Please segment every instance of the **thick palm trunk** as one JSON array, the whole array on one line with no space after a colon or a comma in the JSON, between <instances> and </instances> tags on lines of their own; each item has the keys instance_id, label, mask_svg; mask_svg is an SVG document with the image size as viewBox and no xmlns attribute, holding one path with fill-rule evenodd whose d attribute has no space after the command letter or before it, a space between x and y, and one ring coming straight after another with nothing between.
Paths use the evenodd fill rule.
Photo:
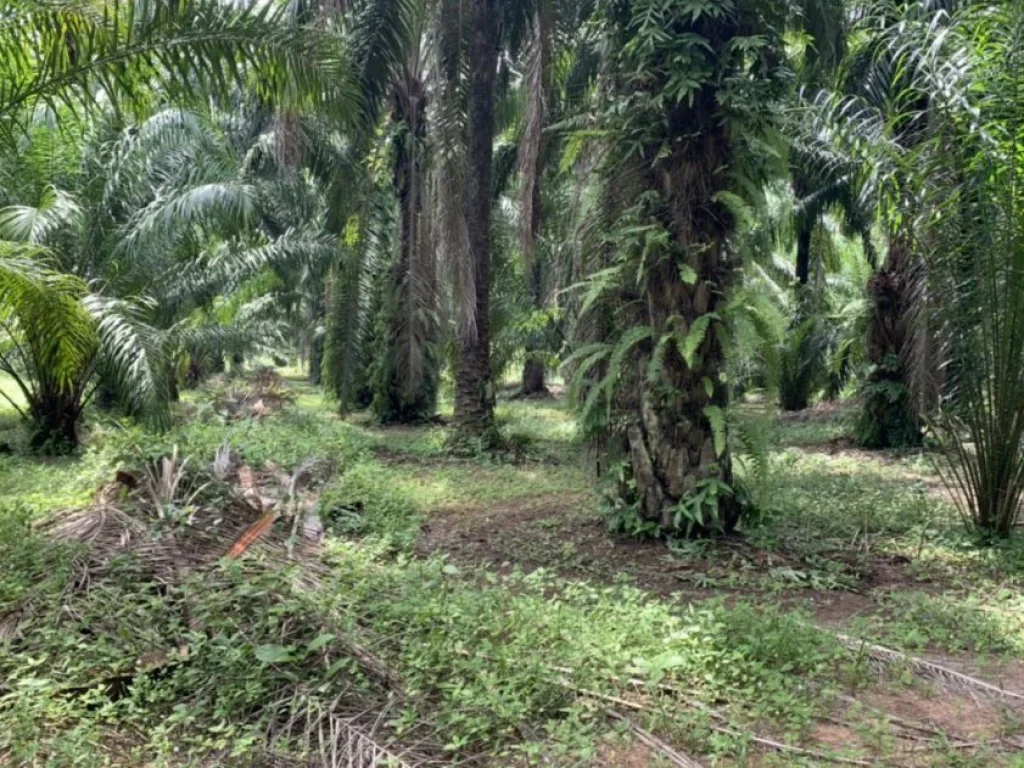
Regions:
<instances>
[{"instance_id":1,"label":"thick palm trunk","mask_svg":"<svg viewBox=\"0 0 1024 768\"><path fill-rule=\"evenodd\" d=\"M629 454L639 497L645 516L666 532L696 535L734 529L742 509L733 491L733 476L724 423L729 391L721 376L724 365L724 352L714 314L718 312L732 272L724 247L731 220L729 212L716 201L717 193L726 187L720 159L729 155L728 137L709 119L700 153L679 151L655 164L650 185L661 190L665 203L662 221L673 237L677 257L662 259L648 280L645 296L649 324L656 338L674 331L682 338L700 339L685 360L679 344L668 345L659 377L642 376L635 423L627 430ZM709 108L716 96L706 91L703 95Z\"/></svg>"},{"instance_id":2,"label":"thick palm trunk","mask_svg":"<svg viewBox=\"0 0 1024 768\"><path fill-rule=\"evenodd\" d=\"M473 282L472 295L461 299L473 303L475 320L471 327L463 332L459 341L459 361L455 390L455 422L458 430L466 436L484 436L493 430L493 409L494 397L490 367L489 310L493 142L494 134L494 93L498 56L497 22L495 0L474 0L472 32L469 55L469 82L467 102L467 179L464 204Z\"/></svg>"},{"instance_id":3,"label":"thick palm trunk","mask_svg":"<svg viewBox=\"0 0 1024 768\"><path fill-rule=\"evenodd\" d=\"M905 239L897 236L891 242L885 268L872 276L868 285L871 314L867 353L872 367L864 388L864 404L856 435L858 443L864 447L878 449L920 444L922 438L920 418L913 407L905 367L910 336L909 318L914 296L914 256Z\"/></svg>"},{"instance_id":4,"label":"thick palm trunk","mask_svg":"<svg viewBox=\"0 0 1024 768\"><path fill-rule=\"evenodd\" d=\"M533 396L548 395L549 391L546 385L546 368L542 359L534 353L529 352L523 367L520 396Z\"/></svg>"},{"instance_id":5,"label":"thick palm trunk","mask_svg":"<svg viewBox=\"0 0 1024 768\"><path fill-rule=\"evenodd\" d=\"M646 517L666 531L696 535L718 529L729 531L737 524L741 506L730 491L733 481L731 459L723 435L715 432L724 429L724 423L712 424L710 414L724 414L728 399L726 386L718 381L725 358L717 329L711 323L690 366L676 350L667 351L662 376L643 385L637 422L627 430L628 446L637 492ZM704 264L703 277L693 285L686 285L673 265L665 265L662 278L647 298L653 327L665 329L680 316L688 328L693 328L699 318L717 310L720 299L720 287L727 277L715 258ZM710 492L705 504L695 504L686 512L679 512L706 491Z\"/></svg>"},{"instance_id":6,"label":"thick palm trunk","mask_svg":"<svg viewBox=\"0 0 1024 768\"><path fill-rule=\"evenodd\" d=\"M427 262L430 258L424 223L424 205L426 170L422 148L426 140L426 89L421 79L408 73L402 86L396 93L392 121L400 127L394 141L393 188L399 203L400 219L400 247L390 273L388 339L376 386L375 409L382 423L417 423L431 418L435 412L438 370L428 347L432 342L430 303L434 289L433 270Z\"/></svg>"}]
</instances>

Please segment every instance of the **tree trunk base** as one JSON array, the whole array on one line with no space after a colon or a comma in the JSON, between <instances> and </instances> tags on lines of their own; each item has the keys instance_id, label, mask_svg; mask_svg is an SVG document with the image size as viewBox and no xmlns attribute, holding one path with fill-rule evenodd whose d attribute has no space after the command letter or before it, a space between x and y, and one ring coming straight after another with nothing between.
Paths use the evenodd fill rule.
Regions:
<instances>
[{"instance_id":1,"label":"tree trunk base","mask_svg":"<svg viewBox=\"0 0 1024 768\"><path fill-rule=\"evenodd\" d=\"M727 456L717 462L704 451L695 464L687 463L690 453L686 450L679 451L666 443L657 444L637 425L627 431L632 483L621 483L620 496L632 508L639 509L640 517L657 527L661 535L700 538L733 533L744 511L744 505L733 489L733 478ZM673 467L674 480L663 480L653 457L659 458L662 468ZM668 458L675 455L678 461Z\"/></svg>"},{"instance_id":2,"label":"tree trunk base","mask_svg":"<svg viewBox=\"0 0 1024 768\"><path fill-rule=\"evenodd\" d=\"M883 365L878 367L869 377L864 389L864 403L855 431L855 443L862 448L875 450L921 446L923 439L921 424L911 404L909 391L905 385L898 366L892 367Z\"/></svg>"},{"instance_id":3,"label":"tree trunk base","mask_svg":"<svg viewBox=\"0 0 1024 768\"><path fill-rule=\"evenodd\" d=\"M855 432L855 440L860 447L871 449L910 447L920 445L922 441L921 420L914 406L904 373L903 359L909 335L906 320L907 308L912 302L906 274L907 258L897 243L890 248L889 268L874 275L868 283L868 291L873 309L868 341L868 357L873 366L862 391L864 403Z\"/></svg>"},{"instance_id":4,"label":"tree trunk base","mask_svg":"<svg viewBox=\"0 0 1024 768\"><path fill-rule=\"evenodd\" d=\"M51 456L62 456L72 454L77 448L79 444L79 438L77 432L78 415L76 410L72 412L56 410L38 419L34 420L32 426L32 431L29 441L29 450L35 454Z\"/></svg>"},{"instance_id":5,"label":"tree trunk base","mask_svg":"<svg viewBox=\"0 0 1024 768\"><path fill-rule=\"evenodd\" d=\"M551 393L546 384L546 368L544 363L531 355L527 357L523 370L521 387L516 394L515 398L551 398Z\"/></svg>"}]
</instances>

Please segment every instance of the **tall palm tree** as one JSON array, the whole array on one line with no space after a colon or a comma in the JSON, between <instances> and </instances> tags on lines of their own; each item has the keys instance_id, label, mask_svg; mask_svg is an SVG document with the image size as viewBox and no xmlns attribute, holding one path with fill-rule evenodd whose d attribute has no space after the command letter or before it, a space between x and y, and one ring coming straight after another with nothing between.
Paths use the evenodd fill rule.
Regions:
<instances>
[{"instance_id":1,"label":"tall palm tree","mask_svg":"<svg viewBox=\"0 0 1024 768\"><path fill-rule=\"evenodd\" d=\"M596 339L575 352L575 388L583 400L584 428L594 437L604 436L622 457L620 493L631 514L658 530L682 533L734 528L744 505L734 485L725 421L729 385L723 378L724 352L720 324L725 294L735 268L729 241L736 222L729 201L739 190L759 187L767 169L750 149L772 129L773 104L784 88L782 38L788 14L787 3L693 2L686 0L624 0L600 5L598 19L608 60L602 94L604 130L611 136L603 164L605 262L591 280L583 314L591 316Z\"/></svg>"},{"instance_id":2,"label":"tall palm tree","mask_svg":"<svg viewBox=\"0 0 1024 768\"><path fill-rule=\"evenodd\" d=\"M471 305L472 322L463 329L459 338L459 359L455 385L455 422L457 430L468 436L484 436L493 430L494 395L490 359L489 308L491 256L491 228L495 85L499 56L499 44L496 0L472 0L467 62L469 71L466 90L466 183L464 200L471 288L464 300Z\"/></svg>"},{"instance_id":3,"label":"tall palm tree","mask_svg":"<svg viewBox=\"0 0 1024 768\"><path fill-rule=\"evenodd\" d=\"M544 330L534 329L527 336L520 395L546 394L546 369L550 355L550 320L543 318L556 287L557 265L552 262L558 246L550 236L541 241L545 223L551 225L552 235L565 220L564 211L558 211L545 222L545 214L567 185L569 175L558 172L557 163L564 149L558 124L573 117L580 95L596 75L591 49L584 43L586 22L593 10L593 3L588 0L563 1L541 0L536 4L527 38L521 47L520 121L516 159L519 184L520 247L527 289L534 315L531 326L542 325Z\"/></svg>"},{"instance_id":4,"label":"tall palm tree","mask_svg":"<svg viewBox=\"0 0 1024 768\"><path fill-rule=\"evenodd\" d=\"M427 197L429 186L430 162L428 145L429 65L428 10L425 6L412 21L408 52L394 79L391 119L392 184L399 211L399 247L391 268L388 302L388 338L380 361L375 389L375 409L381 422L416 422L434 416L440 368L438 310L436 276L436 247L432 232Z\"/></svg>"},{"instance_id":5,"label":"tall palm tree","mask_svg":"<svg viewBox=\"0 0 1024 768\"><path fill-rule=\"evenodd\" d=\"M863 390L864 405L856 430L857 441L865 447L881 448L920 444L924 412L935 405L938 389L934 334L924 323L922 284L924 264L919 253L914 225L918 203L906 162L917 145L927 140L931 106L940 93L928 87L923 76L929 69L927 35L948 27L956 0L880 0L864 4L857 27L857 45L852 46L840 77L842 94L833 97L826 111L828 130L857 168L849 173L852 185L859 185L861 199L872 199L887 239L885 254L867 285L870 309L867 348L870 369Z\"/></svg>"}]
</instances>

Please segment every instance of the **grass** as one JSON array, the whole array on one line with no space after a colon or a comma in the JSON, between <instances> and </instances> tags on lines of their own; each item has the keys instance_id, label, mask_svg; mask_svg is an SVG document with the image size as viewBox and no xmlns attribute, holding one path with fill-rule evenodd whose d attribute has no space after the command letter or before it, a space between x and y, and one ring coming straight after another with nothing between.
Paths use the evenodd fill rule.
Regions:
<instances>
[{"instance_id":1,"label":"grass","mask_svg":"<svg viewBox=\"0 0 1024 768\"><path fill-rule=\"evenodd\" d=\"M748 739L752 731L832 755L888 759L899 741L873 710L837 711L836 695L900 698L900 712L931 694L901 673L884 676L818 624L914 653L935 653L981 669L994 657L1012 665L1024 650L1024 607L1020 600L1024 545L981 548L963 531L925 456L869 454L841 448L847 424L841 412L799 425L745 410L772 448L762 471L747 473L763 508L738 540L641 544L612 539L603 528L598 484L585 468L571 415L561 401L502 401L497 418L519 449L514 462L445 454L445 426L380 429L362 413L341 419L311 386L293 380L291 405L262 419L229 419L205 391L188 395L178 423L164 435L103 420L93 423L81 455L56 462L16 454L0 457L0 559L9 564L0 580L0 638L5 612L31 604L30 619L0 655L0 753L23 765L190 765L205 761L248 766L285 711L321 707L339 691L368 702L388 695L351 645L369 649L401 682L403 703L386 718L390 734L399 741L424 735L451 761L477 755L484 765L624 765L637 748L629 730L606 714L609 707L709 763L742 764L756 754L763 765L827 764L808 755L762 754ZM178 449L197 471L227 441L249 466L288 472L311 458L330 465L330 476L314 493L328 533L318 587L312 590L294 571L250 558L156 588L127 563L85 594L70 590L72 552L43 538L33 522L46 512L84 504L115 470ZM929 765L1009 765L988 749L963 750L950 741L930 744ZM183 647L188 658L155 678L139 669L139 659ZM113 675L133 681L124 696L111 699L102 682ZM819 743L822 722L845 721L840 741ZM983 721L994 730L1013 731L1017 722L992 711ZM955 716L931 713L929 721L952 733L962 726ZM683 696L715 706L716 716L680 703ZM964 706L976 706L970 696L944 694ZM299 756L305 747L292 742L280 748Z\"/></svg>"}]
</instances>

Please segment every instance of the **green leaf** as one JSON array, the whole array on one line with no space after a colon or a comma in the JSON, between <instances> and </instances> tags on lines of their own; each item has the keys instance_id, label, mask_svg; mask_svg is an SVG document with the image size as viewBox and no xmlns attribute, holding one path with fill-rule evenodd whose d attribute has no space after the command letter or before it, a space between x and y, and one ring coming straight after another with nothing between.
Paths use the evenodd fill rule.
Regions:
<instances>
[{"instance_id":1,"label":"green leaf","mask_svg":"<svg viewBox=\"0 0 1024 768\"><path fill-rule=\"evenodd\" d=\"M585 316L599 299L608 291L615 287L620 279L622 269L621 264L598 271L590 276L586 282L587 290L577 314L581 317Z\"/></svg>"},{"instance_id":2,"label":"green leaf","mask_svg":"<svg viewBox=\"0 0 1024 768\"><path fill-rule=\"evenodd\" d=\"M719 406L711 405L702 410L711 427L714 440L715 451L717 457L721 457L724 453L726 448L727 438L726 420L723 411Z\"/></svg>"},{"instance_id":3,"label":"green leaf","mask_svg":"<svg viewBox=\"0 0 1024 768\"><path fill-rule=\"evenodd\" d=\"M349 666L353 662L348 656L342 656L330 665L325 674L328 679Z\"/></svg>"},{"instance_id":4,"label":"green leaf","mask_svg":"<svg viewBox=\"0 0 1024 768\"><path fill-rule=\"evenodd\" d=\"M717 314L713 313L707 313L699 317L694 321L687 334L679 346L680 353L688 367L692 369L694 360L697 350L703 342L711 323L711 321L718 318Z\"/></svg>"},{"instance_id":5,"label":"green leaf","mask_svg":"<svg viewBox=\"0 0 1024 768\"><path fill-rule=\"evenodd\" d=\"M308 649L310 652L315 651L325 646L334 640L336 636L331 633L324 633L319 635L309 644Z\"/></svg>"},{"instance_id":6,"label":"green leaf","mask_svg":"<svg viewBox=\"0 0 1024 768\"><path fill-rule=\"evenodd\" d=\"M265 663L285 663L293 661L292 653L290 648L286 646L276 645L261 645L255 649L255 655L258 660Z\"/></svg>"}]
</instances>

